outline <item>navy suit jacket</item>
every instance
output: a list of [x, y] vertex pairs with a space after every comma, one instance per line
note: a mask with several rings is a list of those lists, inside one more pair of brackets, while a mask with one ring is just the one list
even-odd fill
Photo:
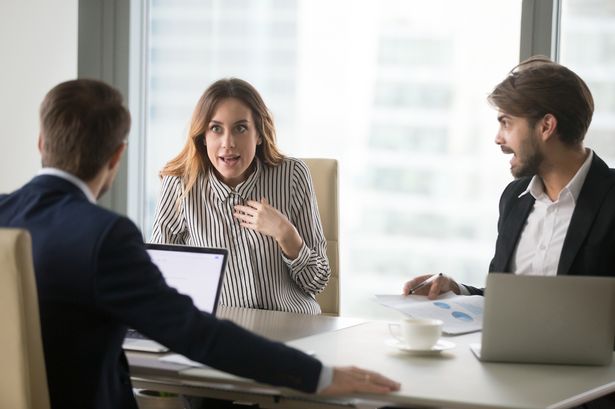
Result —
[[[557, 275], [615, 276], [615, 169], [611, 169], [594, 153], [588, 174], [579, 195], [564, 242], [558, 266]], [[495, 254], [489, 266], [489, 272], [510, 272], [511, 259], [535, 200], [532, 195], [526, 194], [519, 198], [519, 194], [524, 193], [531, 180], [530, 176], [511, 182], [503, 192], [500, 202], [500, 212]], [[483, 289], [466, 286], [472, 295], [483, 294]]]
[[301, 352], [253, 334], [228, 321], [220, 320], [195, 308], [190, 298], [167, 286], [157, 267], [150, 260], [138, 228], [128, 219], [90, 203], [78, 187], [59, 177], [41, 174], [13, 194], [0, 196], [0, 226], [26, 228], [32, 236], [33, 256], [38, 291], [42, 336], [51, 404], [54, 409], [77, 408], [136, 408], [129, 376], [129, 368], [121, 345], [128, 325], [177, 352], [215, 368], [262, 382], [294, 388], [308, 392], [315, 392], [321, 368], [319, 361]]

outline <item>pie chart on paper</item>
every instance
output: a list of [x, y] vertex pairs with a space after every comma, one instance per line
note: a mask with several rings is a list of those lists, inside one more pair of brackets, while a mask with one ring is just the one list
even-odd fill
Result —
[[474, 320], [471, 316], [463, 312], [459, 311], [453, 311], [451, 314], [453, 317], [461, 321], [463, 321], [470, 322]]

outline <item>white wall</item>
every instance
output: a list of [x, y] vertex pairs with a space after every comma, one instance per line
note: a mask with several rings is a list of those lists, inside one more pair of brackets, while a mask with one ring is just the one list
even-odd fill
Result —
[[36, 147], [38, 134], [38, 107], [46, 92], [57, 83], [77, 77], [78, 11], [78, 0], [51, 1], [47, 0], [0, 0], [0, 7], [0, 126], [0, 193], [11, 191], [28, 181], [40, 167], [40, 158]]

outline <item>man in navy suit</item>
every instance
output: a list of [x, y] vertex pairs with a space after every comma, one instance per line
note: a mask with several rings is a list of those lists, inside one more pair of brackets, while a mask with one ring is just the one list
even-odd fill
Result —
[[[615, 276], [615, 169], [610, 169], [592, 150], [583, 147], [583, 141], [592, 119], [594, 104], [591, 93], [584, 81], [571, 70], [544, 57], [535, 57], [520, 63], [493, 91], [487, 99], [497, 108], [500, 127], [495, 140], [505, 154], [513, 154], [510, 162], [511, 172], [516, 179], [507, 186], [501, 197], [495, 254], [488, 271], [551, 276], [570, 275]], [[459, 284], [445, 274], [436, 278], [430, 284], [415, 291], [410, 291], [431, 275], [423, 275], [406, 282], [402, 292], [422, 294], [435, 298], [442, 292], [453, 291], [458, 294], [483, 294], [483, 289]]]
[[127, 361], [121, 346], [128, 325], [187, 357], [224, 371], [266, 383], [288, 387], [311, 393], [338, 394], [357, 392], [385, 393], [399, 389], [398, 384], [376, 373], [353, 367], [331, 368], [299, 351], [255, 335], [231, 323], [200, 312], [189, 298], [168, 287], [156, 266], [151, 262], [138, 229], [129, 219], [97, 206], [96, 201], [113, 183], [125, 147], [130, 125], [130, 115], [123, 105], [121, 95], [107, 84], [93, 80], [75, 80], [59, 84], [46, 95], [40, 110], [41, 130], [39, 140], [43, 169], [30, 182], [11, 194], [0, 196], [0, 226], [26, 228], [32, 236], [33, 254], [39, 300], [43, 344], [52, 408], [136, 408]]

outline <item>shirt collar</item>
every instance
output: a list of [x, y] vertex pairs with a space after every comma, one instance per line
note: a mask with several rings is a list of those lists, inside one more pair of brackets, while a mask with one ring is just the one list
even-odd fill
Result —
[[91, 203], [96, 204], [96, 199], [94, 195], [86, 183], [80, 179], [73, 175], [69, 173], [59, 169], [51, 167], [46, 167], [38, 171], [37, 175], [50, 175], [58, 177], [67, 181], [73, 184], [79, 188], [83, 192], [86, 197]]
[[[589, 153], [587, 157], [582, 165], [571, 180], [569, 182], [562, 190], [558, 196], [561, 197], [562, 192], [568, 191], [572, 196], [575, 203], [577, 200], [581, 190], [590, 168], [593, 157], [593, 151], [590, 149], [586, 149]], [[518, 196], [519, 198], [529, 193], [537, 200], [543, 195], [545, 194], [544, 189], [544, 185], [541, 178], [537, 175], [534, 175], [525, 191]]]
[[226, 201], [231, 194], [240, 196], [244, 201], [249, 199], [251, 193], [262, 171], [262, 165], [257, 156], [254, 160], [255, 164], [255, 168], [245, 181], [238, 184], [235, 188], [231, 188], [219, 179], [210, 165], [209, 174], [208, 178], [215, 196], [222, 202]]

